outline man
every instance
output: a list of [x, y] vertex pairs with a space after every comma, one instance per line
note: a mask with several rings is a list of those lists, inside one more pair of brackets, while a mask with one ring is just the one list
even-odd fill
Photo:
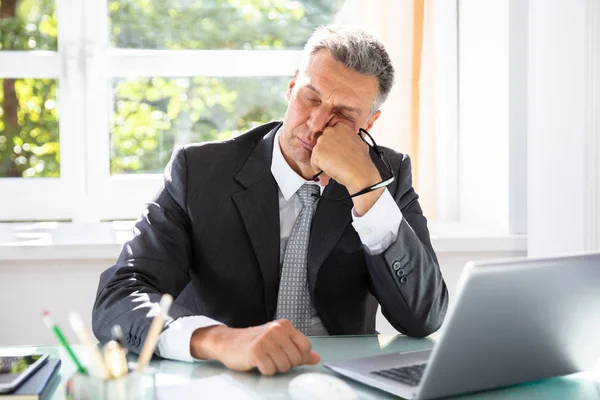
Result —
[[[382, 44], [361, 30], [323, 26], [307, 41], [303, 62], [289, 83], [287, 94], [289, 105], [283, 121], [262, 125], [230, 141], [186, 146], [175, 151], [165, 173], [165, 184], [136, 225], [134, 238], [125, 245], [117, 264], [102, 274], [93, 314], [93, 329], [100, 341], [109, 341], [111, 325], [120, 324], [131, 351], [139, 352], [162, 293], [170, 293], [175, 299], [155, 353], [163, 357], [183, 360], [214, 359], [235, 370], [257, 369], [266, 376], [285, 371], [297, 365], [319, 363], [319, 355], [313, 352], [306, 335], [375, 334], [375, 297], [389, 322], [402, 333], [423, 338], [440, 328], [447, 308], [448, 295], [411, 180], [410, 158], [384, 148], [381, 161], [358, 134], [360, 129], [370, 130], [380, 115], [379, 108], [391, 90], [394, 69]], [[392, 176], [396, 178], [388, 187], [376, 186]], [[366, 192], [349, 199], [338, 200], [361, 192]], [[389, 159], [390, 171], [385, 166], [384, 159]]]

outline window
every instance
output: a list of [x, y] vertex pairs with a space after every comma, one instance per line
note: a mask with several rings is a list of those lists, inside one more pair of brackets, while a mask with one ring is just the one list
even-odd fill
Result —
[[138, 217], [143, 203], [152, 197], [162, 179], [162, 172], [174, 147], [180, 144], [231, 137], [257, 124], [282, 117], [286, 106], [285, 93], [289, 79], [297, 66], [305, 40], [318, 25], [332, 22], [346, 0], [195, 1], [185, 0], [104, 0], [89, 2], [78, 0], [0, 0], [0, 181], [3, 205], [0, 209], [0, 220], [71, 220], [90, 221]]
[[[13, 71], [4, 73], [0, 78], [0, 141], [0, 177], [60, 177], [60, 160], [57, 93], [58, 82], [53, 73], [49, 73], [47, 78], [33, 72], [17, 77], [15, 65]], [[8, 54], [16, 56], [17, 52], [31, 52], [23, 57], [36, 56], [44, 51], [57, 51], [57, 20], [54, 0], [21, 2], [17, 0], [3, 0], [0, 4], [0, 50], [4, 56]], [[23, 64], [16, 60], [16, 64]], [[51, 67], [45, 70], [50, 72]]]
[[[27, 60], [49, 51], [57, 51], [57, 20], [54, 0], [35, 1], [3, 0], [0, 4], [0, 50], [5, 59], [15, 58], [15, 65], [8, 64], [7, 70], [0, 77], [0, 177], [23, 177], [54, 178], [60, 176], [60, 156], [57, 94], [58, 82], [54, 65], [18, 76], [19, 67]], [[23, 56], [19, 61], [17, 51]]]
[[61, 144], [70, 139], [64, 129], [69, 123], [69, 117], [60, 116], [60, 107], [70, 107], [70, 101], [60, 89], [65, 87], [60, 74], [61, 62], [57, 51], [64, 32], [62, 25], [57, 23], [60, 19], [55, 0], [26, 1], [14, 0], [1, 0], [0, 5], [0, 177], [2, 181], [2, 204], [1, 219], [47, 219], [51, 212], [50, 218], [64, 218], [68, 209], [72, 207], [71, 198], [61, 202], [63, 193], [67, 192], [70, 175], [64, 171], [72, 164], [72, 156], [64, 153], [65, 148]]
[[[162, 172], [175, 145], [232, 137], [258, 124], [283, 117], [286, 107], [285, 93], [288, 81], [299, 64], [304, 43], [316, 26], [332, 22], [359, 25], [379, 35], [387, 45], [398, 71], [404, 71], [402, 46], [397, 43], [398, 34], [406, 35], [411, 16], [398, 21], [406, 12], [401, 3], [377, 0], [369, 4], [352, 0], [95, 0], [0, 0], [0, 83], [0, 221], [41, 220], [93, 221], [138, 218], [144, 202], [151, 200], [162, 180]], [[436, 1], [434, 9], [436, 53], [435, 73], [436, 93], [435, 198], [438, 219], [453, 220], [459, 219], [457, 1]], [[392, 94], [377, 125], [378, 141], [410, 153], [404, 144], [406, 115], [395, 110], [404, 107], [404, 98]]]
[[180, 77], [176, 78], [160, 77], [149, 78], [114, 79], [112, 86], [112, 115], [110, 124], [111, 142], [111, 174], [152, 173], [162, 173], [174, 147], [182, 144], [224, 139], [229, 138], [259, 122], [267, 122], [284, 115], [286, 109], [285, 90], [290, 77]]
[[526, 2], [516, 0], [507, 2], [483, 2], [476, 0], [458, 0], [458, 46], [459, 62], [458, 83], [459, 157], [458, 174], [459, 192], [459, 220], [480, 227], [488, 232], [522, 234], [527, 232], [527, 37], [528, 33], [527, 22], [528, 6]]
[[58, 83], [56, 79], [20, 78], [5, 78], [0, 80], [0, 101], [3, 105], [1, 114], [3, 118], [0, 122], [0, 177], [60, 177], [60, 160], [57, 93]]

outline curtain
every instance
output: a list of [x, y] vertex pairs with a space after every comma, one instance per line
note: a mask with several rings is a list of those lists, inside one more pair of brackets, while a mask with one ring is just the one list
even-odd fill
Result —
[[381, 109], [382, 115], [372, 130], [377, 142], [411, 156], [413, 171], [413, 185], [420, 197], [420, 203], [427, 218], [437, 218], [437, 191], [435, 155], [436, 147], [434, 101], [434, 51], [433, 0], [374, 0], [367, 2], [360, 0], [347, 0], [333, 23], [357, 26], [381, 39], [390, 55], [396, 71], [395, 84], [386, 102]]

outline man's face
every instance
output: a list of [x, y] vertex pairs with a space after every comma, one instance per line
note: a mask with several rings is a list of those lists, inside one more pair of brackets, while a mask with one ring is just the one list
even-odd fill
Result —
[[357, 72], [346, 69], [342, 63], [336, 60], [326, 51], [320, 51], [312, 56], [304, 71], [297, 71], [288, 86], [287, 97], [289, 102], [280, 135], [280, 146], [285, 159], [296, 172], [307, 179], [316, 174], [310, 163], [313, 148], [325, 128], [341, 123], [350, 126], [356, 133], [362, 127], [368, 131], [379, 116], [379, 112], [369, 115], [378, 93], [378, 82], [376, 77], [362, 75]]

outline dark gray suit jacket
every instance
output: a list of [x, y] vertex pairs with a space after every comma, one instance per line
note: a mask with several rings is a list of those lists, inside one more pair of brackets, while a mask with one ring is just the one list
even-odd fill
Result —
[[[175, 299], [169, 315], [173, 318], [194, 315], [205, 315], [233, 327], [248, 327], [263, 324], [273, 319], [276, 307], [280, 276], [280, 248], [278, 187], [270, 171], [274, 134], [281, 123], [273, 122], [258, 127], [230, 141], [186, 146], [175, 151], [165, 173], [164, 185], [136, 223], [134, 238], [126, 243], [116, 264], [102, 274], [93, 311], [93, 329], [100, 342], [109, 341], [111, 325], [120, 323], [130, 349], [139, 353], [151, 321], [147, 315], [151, 303], [157, 303], [162, 293], [170, 293]], [[382, 308], [383, 313], [395, 328], [408, 335], [420, 337], [428, 335], [439, 328], [444, 318], [448, 302], [447, 290], [431, 245], [425, 219], [412, 186], [410, 158], [385, 148], [397, 179], [388, 188], [402, 212], [403, 218], [396, 241], [381, 255], [368, 256], [351, 222], [352, 201], [335, 202], [321, 198], [312, 222], [308, 258], [308, 279], [313, 302], [326, 329], [331, 335], [375, 333], [375, 296]], [[323, 193], [324, 197], [339, 198], [348, 194], [346, 188], [332, 180]]]

